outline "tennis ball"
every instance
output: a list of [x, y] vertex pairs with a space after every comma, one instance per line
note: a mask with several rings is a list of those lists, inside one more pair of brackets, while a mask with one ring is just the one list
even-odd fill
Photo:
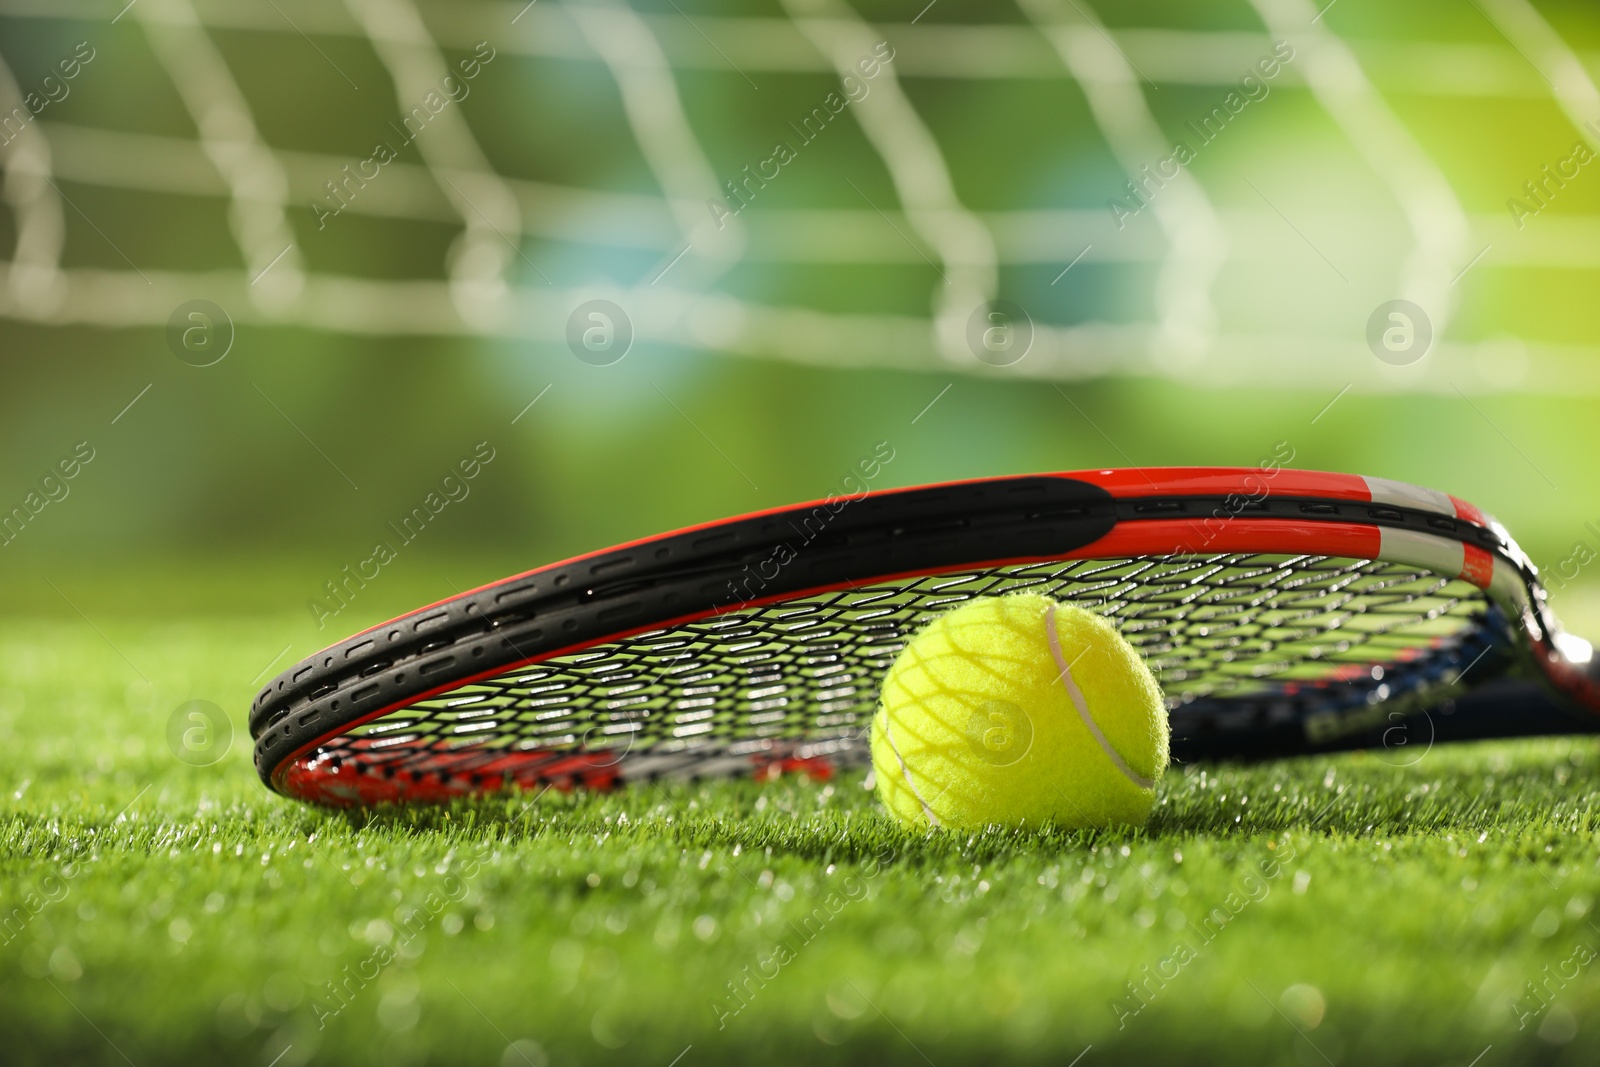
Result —
[[1031, 593], [976, 599], [934, 620], [913, 637], [886, 675], [870, 738], [878, 797], [902, 824], [962, 828], [1054, 821], [1058, 826], [1078, 828], [1145, 824], [1154, 802], [1155, 786], [1169, 759], [1169, 726], [1160, 689], [1141, 657], [1102, 616]]

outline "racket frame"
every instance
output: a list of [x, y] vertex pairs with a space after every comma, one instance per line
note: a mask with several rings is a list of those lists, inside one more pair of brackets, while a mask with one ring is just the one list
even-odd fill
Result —
[[383, 716], [459, 687], [624, 638], [726, 613], [835, 591], [923, 576], [1069, 560], [1257, 553], [1330, 556], [1414, 565], [1481, 587], [1515, 629], [1527, 663], [1574, 707], [1600, 712], [1600, 695], [1587, 642], [1566, 635], [1550, 611], [1535, 568], [1499, 522], [1454, 496], [1383, 479], [1276, 468], [1135, 468], [1025, 475], [876, 491], [761, 511], [645, 538], [521, 573], [401, 615], [330, 646], [279, 674], [254, 699], [249, 717], [258, 773], [271, 788], [286, 793], [285, 771], [327, 742]]

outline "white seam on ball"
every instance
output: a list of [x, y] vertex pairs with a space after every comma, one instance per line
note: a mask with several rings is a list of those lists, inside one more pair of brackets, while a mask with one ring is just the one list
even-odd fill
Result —
[[931, 825], [937, 827], [943, 825], [920, 795], [911, 779], [909, 769], [893, 739], [887, 712], [884, 717], [883, 728], [886, 740], [899, 765], [906, 785], [922, 808]]
[[1058, 678], [1062, 682], [1083, 722], [1111, 761], [1128, 779], [1141, 788], [1150, 789], [1154, 787], [1154, 781], [1138, 774], [1130, 768], [1109, 742], [1090, 713], [1083, 695], [1078, 687], [1064, 658], [1055, 621], [1056, 605], [1052, 601], [1047, 608], [1046, 625], [1048, 643], [1059, 672]]

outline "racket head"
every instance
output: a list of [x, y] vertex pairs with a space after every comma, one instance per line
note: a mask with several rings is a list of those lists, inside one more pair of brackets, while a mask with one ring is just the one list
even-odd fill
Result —
[[[279, 793], [330, 805], [444, 799], [515, 786], [609, 787], [628, 780], [806, 771], [820, 776], [868, 760], [866, 737], [880, 679], [910, 635], [937, 614], [973, 596], [1036, 591], [1107, 614], [1153, 666], [1167, 694], [1177, 758], [1277, 755], [1357, 745], [1441, 706], [1464, 736], [1590, 729], [1600, 705], [1581, 642], [1562, 634], [1529, 561], [1499, 523], [1456, 497], [1380, 479], [1273, 468], [1164, 468], [1029, 475], [872, 492], [759, 512], [647, 538], [510, 577], [407, 614], [341, 641], [286, 671], [260, 692], [250, 709], [258, 772]], [[1515, 670], [1538, 675], [1560, 695], [1505, 701], [1506, 712], [1468, 698], [1475, 685]]]

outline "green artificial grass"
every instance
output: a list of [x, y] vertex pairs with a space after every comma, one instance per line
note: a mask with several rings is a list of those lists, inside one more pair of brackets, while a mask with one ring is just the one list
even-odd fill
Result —
[[[855, 775], [826, 784], [797, 780], [686, 785], [595, 795], [512, 796], [443, 808], [344, 813], [313, 809], [269, 794], [255, 779], [242, 722], [253, 679], [300, 619], [211, 617], [184, 624], [71, 617], [0, 621], [0, 1057], [15, 1063], [477, 1064], [960, 1063], [1412, 1063], [1425, 1064], [1594, 1063], [1600, 1050], [1596, 819], [1600, 756], [1595, 740], [1543, 740], [1174, 770], [1145, 831], [1082, 835], [1063, 832], [909, 833], [894, 828]], [[228, 708], [239, 732], [222, 762], [198, 769], [173, 758], [165, 739], [171, 710], [193, 698]]]

